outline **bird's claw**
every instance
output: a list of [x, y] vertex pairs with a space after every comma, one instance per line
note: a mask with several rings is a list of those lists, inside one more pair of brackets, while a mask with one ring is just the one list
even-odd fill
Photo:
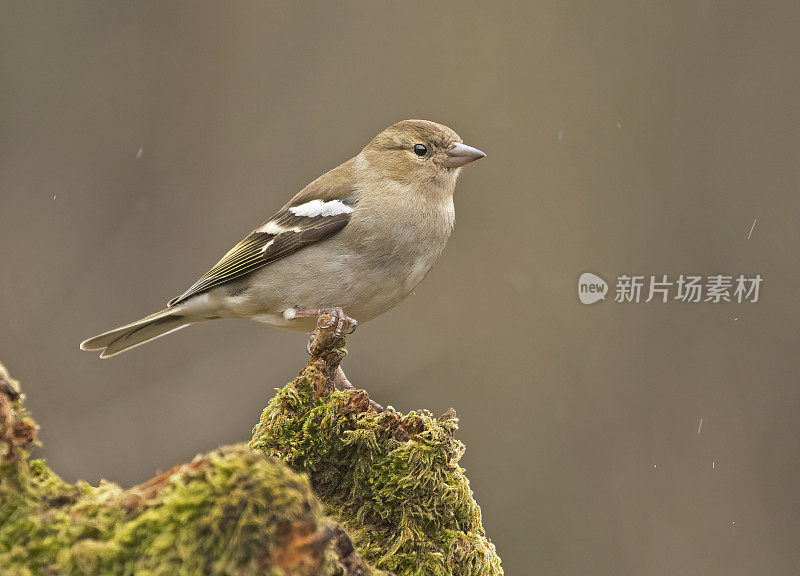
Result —
[[315, 333], [313, 332], [308, 334], [308, 337], [306, 346], [306, 350], [309, 356], [313, 355], [312, 350], [312, 346], [314, 339]]
[[320, 327], [326, 329], [335, 325], [334, 334], [335, 338], [339, 338], [344, 334], [352, 334], [355, 330], [358, 324], [356, 320], [346, 315], [341, 307], [320, 310], [322, 314], [329, 314], [329, 320], [323, 324], [320, 324]]

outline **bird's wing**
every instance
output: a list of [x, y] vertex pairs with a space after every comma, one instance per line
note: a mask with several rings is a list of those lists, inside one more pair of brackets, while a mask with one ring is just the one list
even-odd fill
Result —
[[211, 288], [252, 272], [292, 253], [307, 245], [329, 237], [344, 228], [349, 221], [357, 201], [349, 174], [341, 169], [348, 168], [349, 162], [317, 179], [299, 193], [280, 211], [236, 245], [210, 270], [181, 295], [169, 301], [167, 305], [171, 307]]

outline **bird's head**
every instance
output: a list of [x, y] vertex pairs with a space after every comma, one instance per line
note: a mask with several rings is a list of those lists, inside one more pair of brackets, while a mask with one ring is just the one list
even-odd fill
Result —
[[446, 126], [425, 120], [406, 120], [397, 123], [382, 131], [364, 148], [363, 153], [371, 168], [377, 170], [386, 178], [405, 184], [421, 184], [438, 182], [442, 184], [454, 183], [461, 167], [486, 155], [482, 151], [464, 144], [458, 134]]

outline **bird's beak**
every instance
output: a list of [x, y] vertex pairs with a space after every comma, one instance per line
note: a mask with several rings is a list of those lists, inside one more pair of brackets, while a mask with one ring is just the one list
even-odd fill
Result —
[[455, 142], [446, 151], [447, 158], [446, 163], [447, 166], [453, 168], [463, 166], [475, 160], [485, 157], [485, 153], [475, 148], [461, 143]]

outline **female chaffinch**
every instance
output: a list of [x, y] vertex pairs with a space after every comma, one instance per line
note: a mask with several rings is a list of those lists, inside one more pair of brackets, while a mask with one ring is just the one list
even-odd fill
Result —
[[249, 318], [275, 326], [311, 332], [320, 313], [331, 311], [339, 332], [376, 317], [401, 301], [421, 282], [438, 259], [450, 235], [455, 221], [453, 193], [461, 167], [486, 155], [479, 150], [463, 144], [459, 136], [447, 126], [423, 120], [404, 120], [380, 132], [359, 154], [311, 182], [270, 219], [249, 234], [185, 292], [170, 301], [164, 310], [81, 342], [82, 350], [100, 350], [103, 359], [194, 323], [219, 318]]

